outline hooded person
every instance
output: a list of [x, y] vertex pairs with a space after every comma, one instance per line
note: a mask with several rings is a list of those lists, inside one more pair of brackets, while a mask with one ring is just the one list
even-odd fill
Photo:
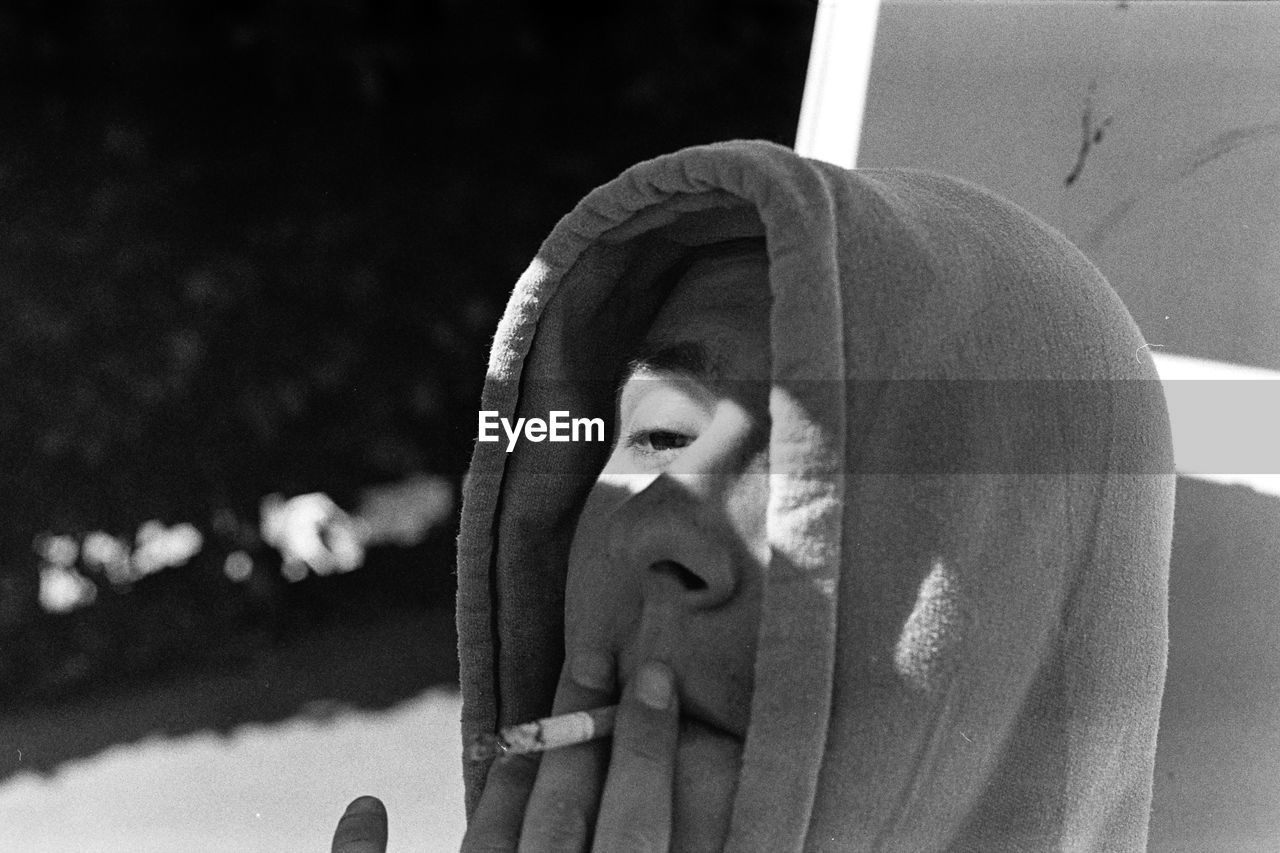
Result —
[[[1141, 334], [1109, 284], [1070, 242], [1013, 204], [957, 179], [911, 170], [844, 170], [763, 141], [695, 147], [639, 164], [590, 194], [556, 226], [515, 288], [494, 343], [481, 408], [512, 424], [561, 413], [610, 423], [613, 441], [553, 441], [536, 429], [477, 443], [465, 493], [459, 548], [458, 609], [464, 743], [508, 725], [576, 709], [622, 689], [625, 706], [655, 658], [679, 708], [673, 775], [666, 778], [672, 848], [750, 851], [1131, 851], [1144, 850], [1167, 640], [1167, 579], [1174, 480], [1165, 400]], [[606, 749], [583, 772], [597, 788], [577, 814], [571, 797], [530, 797], [506, 808], [551, 810], [587, 839], [611, 769]], [[490, 761], [464, 763], [467, 810], [474, 826], [491, 774]]]

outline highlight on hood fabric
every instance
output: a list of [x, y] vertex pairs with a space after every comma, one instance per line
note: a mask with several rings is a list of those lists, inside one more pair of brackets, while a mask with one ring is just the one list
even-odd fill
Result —
[[[692, 247], [747, 237], [764, 238], [769, 260], [772, 343], [769, 541], [751, 715], [727, 849], [770, 851], [1134, 851], [1144, 849], [1167, 639], [1167, 581], [1174, 480], [1166, 409], [1145, 342], [1121, 302], [1093, 266], [1059, 234], [1008, 202], [954, 178], [909, 170], [842, 170], [766, 142], [732, 142], [685, 150], [638, 165], [591, 193], [557, 225], [514, 290], [494, 344], [481, 407], [513, 419], [560, 409], [609, 419], [617, 371], [656, 313]], [[608, 453], [606, 445], [523, 443], [508, 453], [504, 444], [477, 443], [465, 495], [458, 567], [463, 739], [547, 714], [563, 658], [564, 580], [576, 512]], [[487, 767], [466, 766], [468, 812], [476, 806]]]

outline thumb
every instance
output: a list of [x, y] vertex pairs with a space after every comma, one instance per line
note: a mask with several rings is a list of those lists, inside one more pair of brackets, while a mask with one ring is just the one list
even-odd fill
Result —
[[387, 812], [382, 802], [375, 797], [363, 796], [351, 802], [339, 822], [333, 838], [331, 853], [385, 853], [387, 847], [388, 827]]

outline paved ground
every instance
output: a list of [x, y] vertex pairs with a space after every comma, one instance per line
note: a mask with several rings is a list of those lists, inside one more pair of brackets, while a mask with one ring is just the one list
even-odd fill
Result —
[[235, 670], [208, 671], [137, 690], [89, 697], [0, 717], [0, 852], [31, 853], [303, 853], [328, 850], [332, 829], [348, 801], [363, 793], [381, 796], [390, 808], [392, 850], [398, 853], [456, 850], [462, 828], [455, 635], [451, 610], [389, 614], [375, 624], [338, 624], [267, 653]]
[[280, 723], [247, 725], [226, 736], [206, 732], [174, 738], [152, 738], [69, 763], [48, 779], [26, 771], [8, 779], [0, 788], [0, 850], [39, 853], [327, 853], [333, 826], [349, 799], [374, 792], [386, 802], [390, 813], [390, 847], [398, 853], [456, 851], [463, 827], [457, 729], [460, 701], [453, 690], [434, 688], [387, 711], [340, 711], [328, 720], [295, 719]]

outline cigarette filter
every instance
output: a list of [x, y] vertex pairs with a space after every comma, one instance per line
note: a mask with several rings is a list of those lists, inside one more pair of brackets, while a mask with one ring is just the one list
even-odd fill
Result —
[[610, 735], [613, 730], [617, 705], [549, 717], [530, 722], [503, 727], [497, 734], [485, 734], [475, 737], [464, 752], [468, 761], [481, 761], [509, 754], [534, 753], [585, 742]]

